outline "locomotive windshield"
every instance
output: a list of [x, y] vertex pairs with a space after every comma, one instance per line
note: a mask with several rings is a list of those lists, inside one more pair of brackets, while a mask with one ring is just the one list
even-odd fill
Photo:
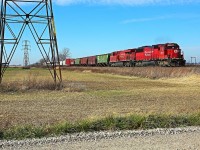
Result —
[[169, 44], [165, 46], [167, 47], [165, 48], [170, 49], [179, 49], [179, 45], [177, 44]]

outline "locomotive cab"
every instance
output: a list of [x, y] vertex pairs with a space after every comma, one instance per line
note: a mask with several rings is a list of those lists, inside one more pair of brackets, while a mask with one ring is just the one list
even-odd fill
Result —
[[185, 64], [185, 62], [183, 54], [178, 44], [174, 43], [167, 43], [165, 46], [165, 50], [167, 54], [168, 61], [170, 66], [184, 66]]
[[166, 44], [166, 46], [165, 50], [167, 53], [168, 58], [175, 59], [180, 58], [181, 54], [181, 49], [180, 49], [178, 44], [173, 43], [171, 44]]
[[153, 58], [159, 66], [184, 66], [185, 64], [185, 62], [184, 57], [180, 48], [178, 44], [174, 43], [168, 43], [164, 44], [161, 44], [153, 45], [153, 49], [154, 53]]

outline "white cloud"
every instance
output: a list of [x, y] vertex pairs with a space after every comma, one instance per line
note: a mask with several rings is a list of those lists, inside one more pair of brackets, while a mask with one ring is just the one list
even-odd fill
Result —
[[194, 3], [200, 3], [200, 0], [52, 0], [57, 4], [62, 5], [79, 4], [94, 4], [111, 5], [134, 5], [132, 6], [137, 5], [151, 5], [160, 4], [164, 5], [177, 4]]
[[196, 14], [189, 14], [183, 13], [181, 14], [172, 14], [160, 16], [154, 17], [140, 18], [128, 19], [121, 22], [123, 24], [125, 24], [137, 22], [145, 22], [158, 20], [173, 19], [187, 19], [196, 18], [200, 18], [200, 15]]
[[172, 17], [168, 16], [161, 16], [159, 17], [154, 17], [144, 18], [134, 19], [130, 19], [122, 21], [123, 24], [125, 24], [137, 22], [146, 22], [150, 21], [159, 20], [170, 18]]

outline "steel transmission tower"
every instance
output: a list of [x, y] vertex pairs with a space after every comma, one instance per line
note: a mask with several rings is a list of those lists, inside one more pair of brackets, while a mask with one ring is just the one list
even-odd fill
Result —
[[1, 0], [0, 21], [0, 84], [4, 74], [17, 48], [22, 36], [25, 31], [29, 30], [42, 56], [45, 61], [51, 75], [56, 85], [62, 82], [62, 77], [59, 62], [58, 48], [57, 43], [55, 26], [52, 5], [52, 0]]
[[29, 65], [30, 65], [29, 58], [29, 50], [31, 50], [30, 47], [30, 42], [28, 40], [24, 40], [22, 46], [23, 48], [21, 49], [25, 52], [24, 53], [23, 65], [25, 69], [29, 69], [30, 68]]

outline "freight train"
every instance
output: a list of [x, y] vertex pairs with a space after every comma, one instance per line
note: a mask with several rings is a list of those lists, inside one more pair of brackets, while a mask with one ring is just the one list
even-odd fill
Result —
[[185, 66], [185, 61], [183, 53], [177, 43], [166, 43], [164, 44], [160, 44], [149, 46], [143, 46], [138, 48], [134, 48], [123, 50], [115, 51], [111, 53], [92, 56], [80, 58], [72, 59], [66, 59], [66, 60], [63, 64], [67, 66], [105, 66], [116, 67], [123, 66], [127, 67], [142, 66], [154, 65], [155, 66]]

